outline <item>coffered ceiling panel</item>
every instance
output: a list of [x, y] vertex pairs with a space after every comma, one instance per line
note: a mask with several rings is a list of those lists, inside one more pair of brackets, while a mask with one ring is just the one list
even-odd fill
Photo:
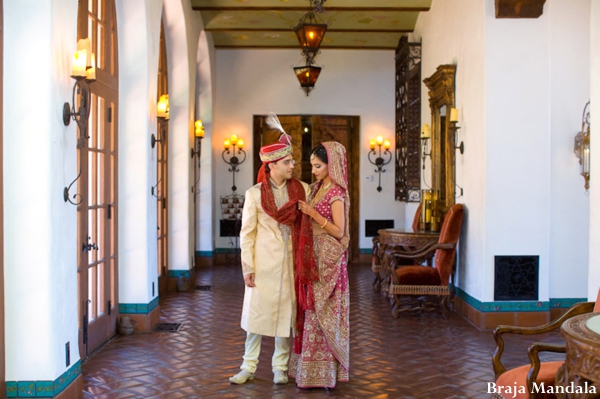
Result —
[[[212, 33], [216, 48], [297, 48], [298, 44], [293, 28], [310, 8], [310, 2], [306, 0], [191, 0], [192, 8], [201, 13], [207, 31]], [[321, 48], [360, 49], [394, 49], [402, 35], [413, 30], [420, 12], [428, 11], [432, 0], [327, 0], [324, 4], [324, 12], [316, 15], [329, 26]]]

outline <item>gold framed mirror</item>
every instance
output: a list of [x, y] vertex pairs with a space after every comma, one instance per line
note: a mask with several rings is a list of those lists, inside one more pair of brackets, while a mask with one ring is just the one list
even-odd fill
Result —
[[454, 132], [450, 123], [450, 110], [455, 107], [455, 79], [456, 65], [440, 65], [432, 76], [423, 80], [429, 91], [429, 100], [431, 112], [431, 174], [432, 188], [440, 190], [440, 204], [443, 214], [455, 203], [455, 157]]

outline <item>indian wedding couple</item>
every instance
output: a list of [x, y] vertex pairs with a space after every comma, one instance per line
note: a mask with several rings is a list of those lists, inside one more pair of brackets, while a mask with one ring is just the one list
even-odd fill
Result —
[[261, 147], [259, 155], [262, 162], [257, 184], [246, 191], [240, 235], [241, 260], [245, 291], [240, 326], [247, 332], [241, 372], [228, 379], [232, 384], [243, 384], [254, 379], [263, 336], [274, 337], [275, 347], [272, 359], [273, 383], [286, 385], [290, 376], [300, 388], [334, 388], [337, 382], [347, 382], [349, 378], [349, 291], [347, 270], [349, 235], [349, 200], [346, 150], [340, 143], [331, 141], [322, 143], [311, 151], [310, 160], [316, 180], [311, 186], [292, 177], [294, 166], [291, 137], [284, 130], [275, 113], [270, 113], [267, 119], [268, 126], [281, 132], [279, 142]]

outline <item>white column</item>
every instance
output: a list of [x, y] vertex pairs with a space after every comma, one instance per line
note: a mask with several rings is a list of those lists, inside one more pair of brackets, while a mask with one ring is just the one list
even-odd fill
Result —
[[[62, 121], [62, 106], [64, 101], [71, 101], [73, 81], [69, 76], [72, 56], [76, 49], [77, 37], [76, 33], [77, 3], [70, 0], [39, 1], [35, 0], [4, 1], [4, 124], [3, 128], [4, 174], [4, 266], [5, 274], [6, 378], [7, 382], [24, 381], [53, 381], [75, 365], [78, 361], [77, 274], [76, 254], [77, 208], [63, 201], [63, 190], [77, 175], [76, 124], [65, 127]], [[70, 343], [69, 366], [66, 361], [65, 343]]]
[[[118, 122], [119, 148], [118, 190], [119, 200], [119, 304], [148, 304], [158, 295], [157, 274], [157, 217], [156, 198], [151, 195], [151, 187], [156, 184], [156, 148], [151, 148], [150, 141], [151, 134], [156, 132], [157, 127], [156, 110], [158, 63], [160, 31], [161, 0], [116, 0], [118, 34], [119, 86], [119, 118]], [[152, 283], [156, 284], [153, 297], [152, 293]]]
[[[591, 106], [590, 116], [591, 114], [590, 167], [590, 227], [588, 293], [588, 299], [595, 301], [600, 285], [600, 205], [600, 161], [600, 139], [594, 137], [600, 135], [600, 81], [592, 78], [590, 82]], [[596, 1], [591, 1], [590, 32], [590, 76], [595, 77], [600, 76], [600, 53], [598, 49], [600, 45], [600, 4]]]

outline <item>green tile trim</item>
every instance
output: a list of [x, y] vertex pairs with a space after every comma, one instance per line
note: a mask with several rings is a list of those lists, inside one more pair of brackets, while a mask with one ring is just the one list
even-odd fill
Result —
[[77, 378], [81, 373], [81, 361], [78, 361], [71, 369], [67, 370], [64, 374], [54, 381], [54, 393], [55, 395], [61, 392]]
[[158, 306], [159, 298], [157, 295], [149, 304], [135, 304], [119, 303], [119, 312], [122, 314], [148, 314]]
[[241, 253], [241, 250], [238, 248], [216, 248], [215, 251], [216, 254], [230, 254]]
[[371, 255], [372, 253], [372, 248], [362, 248], [360, 249], [359, 250], [359, 254], [367, 254]]
[[572, 307], [575, 304], [581, 302], [587, 302], [587, 298], [550, 298], [550, 308], [559, 308], [563, 309]]
[[6, 397], [11, 398], [49, 397], [54, 397], [59, 394], [69, 386], [81, 373], [81, 361], [78, 361], [54, 381], [6, 381]]
[[196, 251], [195, 254], [195, 256], [200, 257], [212, 257], [213, 255], [213, 251]]
[[190, 277], [190, 271], [188, 270], [169, 270], [168, 273], [168, 277], [171, 278], [177, 278], [181, 276], [188, 277]]
[[36, 396], [35, 391], [35, 381], [19, 381], [17, 382], [18, 392], [18, 396], [16, 397], [23, 397], [27, 398], [30, 397], [34, 397]]
[[13, 381], [6, 381], [6, 397], [9, 398], [17, 397], [17, 382]]
[[483, 312], [547, 312], [550, 308], [550, 301], [504, 301], [482, 302], [474, 298], [461, 289], [457, 287], [455, 289], [456, 295], [478, 311]]
[[35, 385], [36, 391], [36, 397], [53, 397], [54, 395], [54, 383], [51, 381], [36, 381]]

